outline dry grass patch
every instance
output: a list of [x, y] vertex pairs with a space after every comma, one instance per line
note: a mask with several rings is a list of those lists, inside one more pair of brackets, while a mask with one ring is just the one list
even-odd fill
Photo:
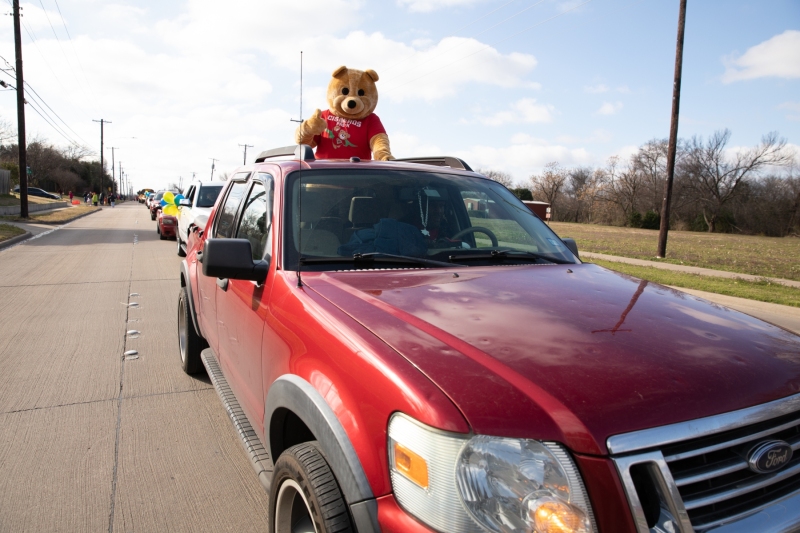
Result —
[[38, 215], [36, 214], [31, 214], [30, 218], [26, 220], [18, 216], [6, 216], [0, 218], [8, 220], [42, 223], [51, 224], [62, 224], [76, 219], [86, 214], [98, 211], [102, 208], [91, 206], [75, 206], [68, 208], [60, 209], [47, 213]]
[[561, 236], [574, 238], [580, 250], [632, 258], [667, 262], [761, 276], [800, 280], [800, 239], [792, 237], [779, 238], [725, 234], [714, 234], [680, 231], [670, 231], [667, 249], [667, 259], [659, 260], [655, 258], [657, 246], [658, 231], [608, 226], [570, 223], [551, 223], [552, 229]]
[[[8, 195], [0, 195], [0, 207], [9, 206], [16, 206], [20, 204], [19, 194], [13, 193]], [[28, 195], [28, 200], [29, 204], [42, 204], [68, 201], [68, 197], [64, 200], [58, 200]]]
[[16, 236], [24, 234], [25, 230], [13, 225], [7, 224], [0, 224], [0, 242], [7, 240]]

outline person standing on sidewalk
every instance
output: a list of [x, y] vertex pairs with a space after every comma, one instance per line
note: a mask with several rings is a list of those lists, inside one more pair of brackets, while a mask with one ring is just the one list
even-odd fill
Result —
[[98, 196], [96, 192], [93, 192], [92, 195], [92, 203], [94, 206], [98, 206]]
[[115, 193], [111, 192], [108, 197], [109, 202], [112, 208], [115, 207], [116, 196]]
[[72, 203], [73, 199], [73, 195], [74, 196], [72, 191], [69, 191], [69, 199], [71, 205]]

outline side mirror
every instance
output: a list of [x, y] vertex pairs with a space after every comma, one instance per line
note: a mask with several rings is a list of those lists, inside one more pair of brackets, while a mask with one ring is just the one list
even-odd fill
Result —
[[246, 239], [209, 239], [205, 241], [203, 252], [203, 272], [205, 276], [229, 279], [251, 280], [261, 284], [266, 280], [269, 267], [269, 261], [260, 260], [255, 262], [252, 258], [251, 243]]
[[190, 199], [183, 199], [179, 201], [179, 206], [184, 207], [191, 207], [192, 204]]
[[579, 253], [578, 251], [578, 247], [574, 239], [570, 238], [562, 238], [562, 240], [566, 246], [573, 254], [576, 258], [580, 259]]

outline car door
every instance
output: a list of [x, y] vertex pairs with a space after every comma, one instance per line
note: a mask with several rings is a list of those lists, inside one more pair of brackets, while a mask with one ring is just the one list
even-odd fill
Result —
[[[232, 179], [233, 183], [229, 186], [226, 196], [217, 213], [209, 237], [218, 238], [231, 238], [243, 196], [248, 186], [246, 180], [248, 173], [235, 175]], [[198, 317], [201, 322], [203, 331], [210, 346], [218, 353], [218, 338], [216, 296], [218, 278], [198, 274], [197, 281], [199, 296], [198, 300], [199, 308]]]
[[[188, 226], [191, 221], [191, 207], [179, 206], [178, 227], [179, 239], [185, 243], [188, 239]], [[186, 200], [188, 200], [194, 204], [193, 200], [195, 195], [196, 186], [191, 184], [183, 195]]]
[[[269, 275], [263, 284], [245, 280], [228, 280], [217, 285], [217, 322], [219, 341], [219, 359], [229, 383], [249, 419], [260, 427], [263, 423], [264, 398], [263, 394], [261, 346], [267, 304], [274, 277]], [[272, 240], [271, 236], [273, 205], [273, 178], [268, 174], [260, 173], [253, 178], [241, 210], [233, 237], [250, 241], [254, 261], [264, 259], [271, 254]]]

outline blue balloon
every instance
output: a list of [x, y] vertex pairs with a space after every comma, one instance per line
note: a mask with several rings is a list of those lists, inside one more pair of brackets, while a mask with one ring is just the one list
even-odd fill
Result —
[[180, 201], [184, 199], [184, 196], [181, 194], [179, 194], [175, 196], [174, 203], [177, 207], [178, 205], [179, 207]]
[[168, 205], [166, 201], [162, 199], [160, 202], [160, 205], [163, 207], [167, 205]]

